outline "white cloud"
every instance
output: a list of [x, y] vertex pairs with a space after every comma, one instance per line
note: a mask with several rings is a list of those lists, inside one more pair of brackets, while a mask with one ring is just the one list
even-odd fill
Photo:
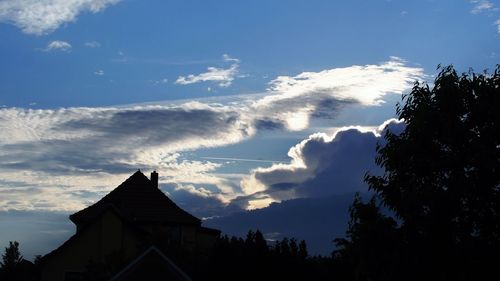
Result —
[[207, 72], [203, 73], [197, 75], [191, 74], [187, 76], [179, 76], [175, 83], [178, 84], [185, 85], [208, 81], [213, 82], [218, 82], [219, 87], [227, 87], [231, 85], [238, 71], [238, 64], [233, 64], [229, 68], [225, 68], [208, 67]]
[[166, 84], [170, 81], [166, 78], [162, 78], [164, 79], [156, 80], [149, 80], [149, 83], [154, 84], [152, 85]]
[[484, 12], [490, 11], [495, 9], [495, 5], [491, 2], [487, 0], [474, 0], [470, 1], [474, 6], [470, 13], [477, 14]]
[[275, 124], [277, 123], [284, 124], [289, 130], [301, 130], [308, 127], [310, 118], [316, 115], [328, 116], [334, 114], [339, 106], [349, 103], [360, 103], [367, 106], [381, 105], [384, 96], [391, 93], [400, 94], [410, 89], [415, 80], [421, 80], [425, 77], [421, 68], [407, 66], [405, 61], [396, 57], [392, 57], [389, 61], [376, 65], [354, 66], [330, 69], [317, 72], [304, 72], [294, 76], [280, 76], [270, 82], [270, 87], [266, 96], [256, 101], [253, 106], [255, 114], [262, 114], [261, 119]]
[[220, 87], [229, 87], [237, 76], [240, 59], [233, 58], [226, 54], [224, 54], [222, 59], [226, 62], [232, 62], [233, 64], [228, 68], [208, 67], [206, 72], [195, 75], [191, 74], [187, 76], [179, 76], [175, 83], [178, 84], [185, 85], [197, 83], [202, 82], [217, 82]]
[[342, 100], [354, 100], [365, 105], [375, 105], [383, 103], [382, 97], [388, 93], [395, 93], [399, 94], [408, 89], [412, 82], [423, 77], [423, 70], [419, 68], [409, 67], [405, 65], [405, 61], [397, 57], [391, 57], [390, 61], [377, 65], [352, 66], [350, 67], [330, 69], [317, 72], [304, 72], [294, 76], [280, 76], [270, 82], [271, 87], [269, 89], [272, 95], [262, 100], [261, 103], [271, 103], [280, 100], [304, 96], [323, 95], [328, 95], [334, 98]]
[[75, 21], [80, 13], [85, 12], [89, 12], [96, 13], [103, 10], [108, 6], [118, 3], [121, 0], [4, 0], [0, 2], [0, 22], [13, 23], [25, 33], [39, 35], [47, 34], [54, 31], [63, 24]]
[[[9, 187], [9, 195], [0, 192], [0, 209], [15, 209], [76, 210], [87, 204], [118, 184], [135, 169], [159, 169], [163, 183], [181, 187], [170, 190], [200, 197], [211, 192], [210, 198], [223, 203], [233, 202], [238, 196], [253, 195], [249, 199], [255, 206], [281, 198], [294, 195], [287, 191], [257, 194], [268, 189], [269, 182], [258, 176], [251, 177], [246, 181], [254, 179], [255, 185], [239, 185], [242, 175], [235, 176], [218, 174], [217, 169], [223, 167], [225, 163], [215, 163], [209, 159], [195, 161], [183, 158], [191, 151], [234, 144], [250, 138], [260, 130], [288, 129], [297, 130], [307, 128], [310, 118], [331, 118], [346, 102], [372, 106], [380, 103], [384, 95], [391, 93], [400, 93], [411, 88], [414, 79], [423, 78], [422, 69], [406, 66], [403, 60], [394, 59], [377, 65], [354, 66], [304, 73], [286, 78], [280, 77], [273, 81], [268, 93], [195, 101], [149, 105], [134, 105], [115, 107], [43, 109], [1, 108], [0, 114], [0, 181], [16, 180], [27, 186], [19, 189], [15, 186]], [[290, 175], [290, 182], [299, 183], [315, 174], [311, 158], [302, 157], [305, 150], [297, 148], [294, 153], [295, 161], [289, 165], [282, 164], [282, 172]], [[329, 141], [326, 137], [315, 136], [314, 140], [319, 144], [322, 137], [326, 146]], [[26, 191], [34, 186], [40, 191], [36, 193]], [[85, 198], [81, 191], [82, 185], [86, 187]], [[13, 206], [9, 201], [23, 202]], [[69, 203], [61, 205], [61, 197]], [[300, 195], [301, 189], [293, 189]]]
[[93, 73], [98, 76], [103, 76], [104, 75], [104, 71], [102, 70], [98, 70]]
[[236, 58], [232, 57], [231, 56], [227, 54], [223, 54], [223, 60], [227, 62], [241, 63], [240, 62], [240, 60]]
[[83, 44], [87, 47], [92, 48], [98, 48], [102, 45], [99, 42], [95, 41], [88, 41], [90, 42], [85, 42], [85, 44]]
[[71, 44], [65, 41], [56, 40], [51, 42], [50, 42], [44, 50], [47, 51], [53, 51], [57, 50], [64, 51], [68, 51], [72, 48]]
[[[500, 9], [495, 6], [491, 1], [485, 0], [472, 0], [469, 2], [475, 5], [471, 11], [471, 13], [475, 14], [479, 14], [489, 12], [490, 17], [492, 14], [498, 14], [498, 11], [500, 11]], [[499, 19], [494, 23], [496, 24], [498, 33], [500, 33], [500, 19]]]
[[364, 175], [367, 171], [375, 174], [380, 169], [375, 165], [376, 147], [377, 142], [381, 141], [381, 135], [388, 127], [393, 133], [401, 132], [405, 124], [392, 118], [377, 128], [369, 127], [350, 127], [340, 128], [334, 133], [330, 135], [322, 133], [313, 134], [290, 149], [288, 155], [291, 159], [289, 164], [275, 164], [267, 168], [258, 168], [252, 171], [251, 175], [243, 179], [241, 183], [243, 192], [247, 194], [245, 207], [249, 209], [265, 207], [273, 202], [304, 197], [315, 197], [361, 191], [365, 191], [367, 187], [363, 181]]

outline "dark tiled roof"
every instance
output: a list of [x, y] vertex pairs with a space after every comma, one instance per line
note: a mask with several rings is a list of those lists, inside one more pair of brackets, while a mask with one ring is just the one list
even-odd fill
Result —
[[70, 219], [76, 224], [85, 223], [91, 220], [100, 214], [103, 209], [111, 205], [123, 216], [132, 222], [158, 222], [178, 224], [190, 224], [201, 225], [201, 221], [180, 208], [159, 189], [151, 183], [151, 182], [142, 172], [137, 171], [124, 182], [96, 203], [70, 216]]

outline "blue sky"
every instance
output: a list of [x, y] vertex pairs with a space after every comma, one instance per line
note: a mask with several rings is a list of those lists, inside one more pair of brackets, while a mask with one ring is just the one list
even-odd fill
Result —
[[[161, 176], [162, 189], [182, 206], [201, 217], [224, 216], [235, 211], [265, 207], [272, 202], [302, 198], [314, 198], [365, 190], [360, 177], [366, 170], [377, 171], [372, 161], [374, 144], [384, 128], [379, 127], [394, 116], [394, 106], [402, 94], [410, 90], [415, 80], [431, 81], [438, 64], [454, 64], [459, 71], [493, 69], [500, 59], [500, 4], [496, 1], [439, 0], [317, 1], [282, 0], [250, 1], [149, 1], [119, 0], [51, 1], [1, 0], [0, 5], [0, 176], [0, 229], [12, 225], [20, 218], [56, 217], [79, 210], [97, 200], [139, 168], [147, 172], [157, 168]], [[14, 227], [5, 235], [0, 234], [0, 245], [22, 232]], [[67, 225], [57, 231], [59, 239], [70, 235]], [[23, 237], [25, 244], [34, 245], [39, 236]], [[27, 248], [28, 254], [50, 250], [50, 248]], [[36, 224], [32, 231], [51, 232]], [[338, 163], [352, 163], [347, 170]]]

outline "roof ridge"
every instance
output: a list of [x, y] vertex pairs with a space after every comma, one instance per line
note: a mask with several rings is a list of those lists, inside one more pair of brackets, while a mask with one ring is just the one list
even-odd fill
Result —
[[98, 214], [100, 209], [104, 207], [108, 204], [113, 204], [124, 216], [142, 221], [157, 221], [183, 223], [192, 224], [201, 224], [201, 220], [195, 217], [180, 207], [172, 200], [160, 189], [153, 185], [151, 181], [139, 170], [138, 170], [118, 186], [95, 203], [71, 215], [70, 220], [77, 224], [81, 222], [87, 221]]

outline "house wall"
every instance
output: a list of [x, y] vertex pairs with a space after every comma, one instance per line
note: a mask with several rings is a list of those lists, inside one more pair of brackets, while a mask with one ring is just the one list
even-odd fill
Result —
[[105, 262], [113, 265], [120, 266], [123, 261], [129, 260], [138, 253], [137, 240], [132, 232], [127, 230], [119, 218], [113, 212], [109, 211], [103, 214], [99, 220], [97, 220], [78, 232], [76, 236], [69, 241], [52, 255], [48, 257], [44, 263], [41, 274], [42, 281], [63, 281], [65, 277], [65, 272], [84, 272], [89, 261], [100, 262]]
[[217, 240], [218, 235], [216, 234], [199, 231], [197, 234], [197, 248], [199, 252], [203, 254], [208, 254], [212, 250]]
[[137, 232], [124, 223], [113, 210], [108, 210], [97, 219], [78, 231], [77, 234], [52, 254], [48, 256], [44, 263], [41, 274], [42, 281], [64, 281], [66, 272], [85, 272], [89, 261], [105, 264], [110, 272], [117, 272], [128, 262], [136, 257], [146, 247], [153, 243], [161, 248], [168, 249], [170, 245], [179, 245], [181, 249], [196, 255], [208, 256], [208, 252], [213, 246], [217, 236], [200, 230], [198, 225], [174, 225], [150, 224], [142, 225], [143, 230], [150, 233], [145, 237], [137, 236]]

